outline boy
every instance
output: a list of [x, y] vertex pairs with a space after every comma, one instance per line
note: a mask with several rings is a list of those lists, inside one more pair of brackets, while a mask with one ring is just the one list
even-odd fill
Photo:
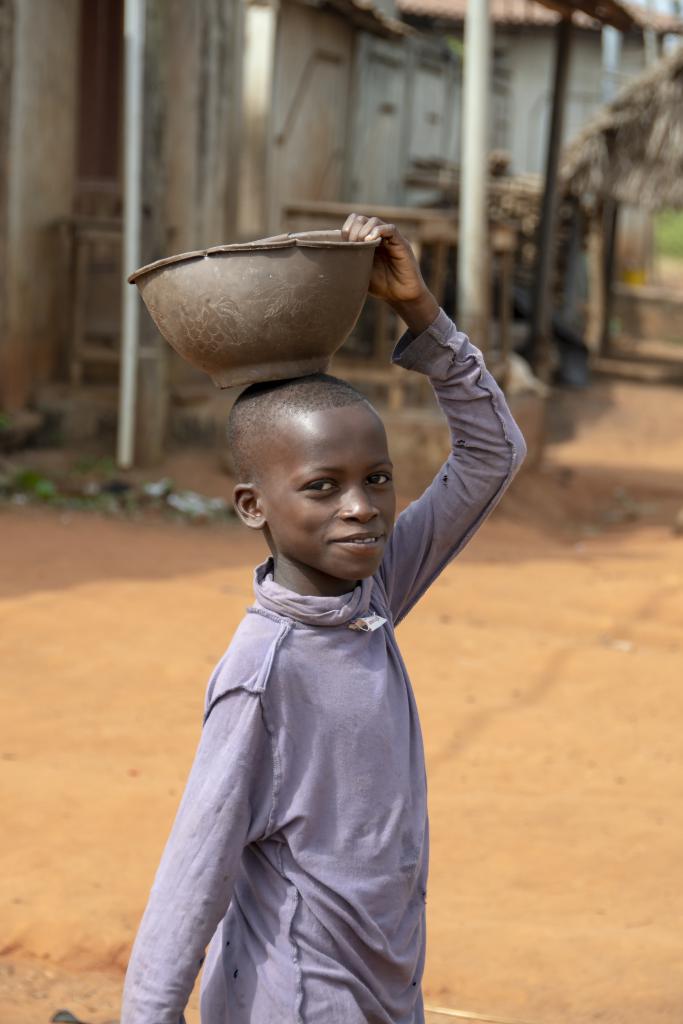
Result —
[[209, 943], [202, 981], [202, 1024], [420, 1024], [424, 1020], [420, 987], [424, 961], [428, 836], [424, 758], [415, 702], [393, 629], [476, 530], [504, 492], [525, 453], [524, 441], [481, 355], [440, 310], [425, 285], [409, 245], [391, 224], [352, 214], [342, 229], [349, 240], [379, 238], [369, 292], [387, 301], [409, 326], [393, 357], [399, 365], [429, 375], [452, 433], [452, 453], [426, 492], [394, 522], [395, 498], [384, 427], [372, 406], [348, 384], [324, 375], [249, 387], [235, 404], [228, 427], [239, 479], [233, 498], [243, 524], [264, 534], [272, 555], [255, 573], [256, 599], [209, 682], [203, 731], [188, 783], [140, 927], [126, 977], [122, 1024], [178, 1024]]

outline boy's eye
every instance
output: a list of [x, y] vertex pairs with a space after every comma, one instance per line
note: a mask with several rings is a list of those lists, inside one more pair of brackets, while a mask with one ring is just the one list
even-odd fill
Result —
[[380, 472], [371, 475], [367, 480], [372, 484], [379, 485], [383, 485], [389, 483], [392, 478], [390, 474], [385, 472]]
[[326, 492], [332, 490], [334, 487], [334, 483], [329, 480], [317, 480], [319, 481], [314, 481], [306, 485], [305, 490], [313, 490], [317, 492]]

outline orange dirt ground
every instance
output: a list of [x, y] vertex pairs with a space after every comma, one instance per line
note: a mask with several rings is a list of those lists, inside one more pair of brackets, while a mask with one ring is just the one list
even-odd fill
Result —
[[[679, 1024], [683, 1002], [683, 859], [681, 855], [683, 779], [683, 538], [671, 528], [683, 500], [683, 391], [604, 382], [587, 393], [554, 400], [555, 430], [581, 410], [578, 436], [550, 446], [544, 470], [523, 475], [494, 518], [401, 627], [400, 636], [420, 707], [428, 759], [432, 831], [426, 1002], [541, 1023]], [[0, 941], [0, 1023], [43, 1024], [61, 1007], [97, 1024], [117, 1018], [121, 981], [131, 943], [198, 739], [204, 683], [243, 612], [260, 547], [236, 526], [196, 527], [7, 508], [1, 513], [0, 648], [3, 795], [0, 894], [4, 908]], [[177, 474], [202, 475], [186, 453], [170, 468]], [[199, 1022], [194, 1000], [187, 1020]]]

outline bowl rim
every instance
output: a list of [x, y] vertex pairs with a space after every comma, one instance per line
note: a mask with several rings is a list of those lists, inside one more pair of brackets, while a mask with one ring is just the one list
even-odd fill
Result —
[[320, 229], [315, 230], [287, 233], [243, 243], [231, 243], [174, 255], [150, 263], [139, 268], [129, 275], [127, 279], [128, 283], [135, 284], [144, 276], [159, 269], [176, 264], [238, 252], [254, 252], [299, 247], [303, 248], [334, 249], [348, 248], [359, 249], [376, 248], [382, 239], [354, 241], [342, 240], [340, 229]]

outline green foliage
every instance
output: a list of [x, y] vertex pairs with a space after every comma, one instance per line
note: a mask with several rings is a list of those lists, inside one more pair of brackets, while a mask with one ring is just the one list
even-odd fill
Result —
[[57, 494], [57, 488], [53, 481], [33, 470], [25, 469], [16, 474], [12, 482], [13, 488], [16, 492], [27, 495], [39, 500], [48, 502], [53, 500]]
[[80, 458], [75, 462], [74, 467], [75, 472], [85, 475], [94, 475], [100, 477], [107, 477], [115, 475], [117, 469], [116, 464], [112, 458], [95, 456], [85, 456]]
[[[74, 474], [54, 481], [35, 469], [13, 467], [8, 463], [0, 466], [0, 503], [5, 502], [20, 506], [37, 503], [49, 503], [53, 508], [87, 510], [109, 515], [136, 517], [147, 511], [153, 511], [195, 523], [227, 521], [234, 516], [232, 506], [224, 498], [207, 496], [193, 491], [176, 491], [170, 477], [138, 484], [116, 478], [97, 480], [91, 475], [85, 480], [82, 475], [87, 467], [84, 459]], [[100, 459], [86, 463], [92, 472], [103, 473], [111, 461]]]
[[455, 36], [447, 35], [445, 39], [447, 45], [452, 54], [462, 59], [464, 55], [464, 45], [462, 40]]
[[655, 243], [658, 256], [683, 260], [683, 211], [665, 210], [655, 216]]

